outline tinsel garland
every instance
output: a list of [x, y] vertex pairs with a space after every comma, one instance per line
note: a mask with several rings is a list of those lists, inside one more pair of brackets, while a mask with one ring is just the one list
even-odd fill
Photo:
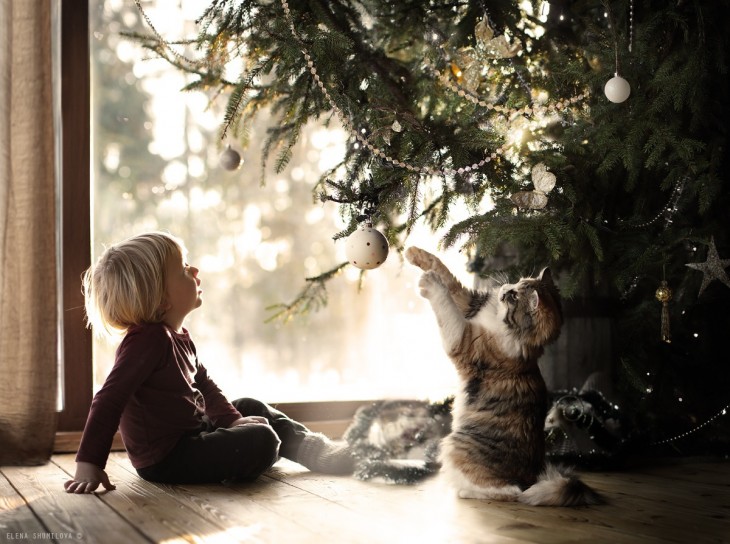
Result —
[[[399, 400], [379, 401], [359, 409], [344, 436], [357, 460], [354, 476], [362, 480], [380, 479], [394, 484], [413, 484], [437, 472], [440, 467], [438, 457], [440, 441], [451, 431], [453, 396], [442, 401], [433, 403], [416, 400]], [[581, 390], [564, 390], [552, 392], [545, 426], [546, 446], [546, 457], [550, 462], [577, 465], [588, 468], [605, 468], [616, 465], [622, 458], [628, 444], [626, 422], [619, 406], [608, 401], [601, 392], [584, 386]]]
[[360, 479], [365, 480], [381, 478], [388, 482], [399, 484], [412, 484], [438, 471], [440, 466], [437, 460], [440, 440], [450, 432], [453, 396], [442, 401], [433, 403], [415, 400], [397, 400], [379, 401], [359, 409], [344, 436], [357, 460], [354, 476]]
[[609, 402], [601, 392], [596, 389], [569, 390], [555, 391], [550, 394], [551, 405], [546, 418], [546, 457], [549, 461], [591, 468], [606, 468], [617, 463], [622, 457], [628, 443], [627, 425], [626, 420], [618, 405]]

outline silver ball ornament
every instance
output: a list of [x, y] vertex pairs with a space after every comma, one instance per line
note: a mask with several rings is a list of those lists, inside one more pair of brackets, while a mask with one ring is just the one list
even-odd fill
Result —
[[239, 168], [243, 161], [239, 153], [235, 150], [229, 145], [223, 152], [220, 156], [219, 161], [220, 166], [226, 170], [230, 171], [234, 171]]
[[615, 103], [622, 103], [629, 97], [631, 89], [628, 81], [616, 74], [606, 83], [604, 88], [604, 92], [609, 101]]
[[346, 255], [349, 262], [354, 266], [360, 269], [365, 270], [373, 269], [378, 267], [385, 262], [389, 252], [389, 246], [387, 240], [383, 234], [369, 225], [364, 225], [350, 235], [346, 241]]

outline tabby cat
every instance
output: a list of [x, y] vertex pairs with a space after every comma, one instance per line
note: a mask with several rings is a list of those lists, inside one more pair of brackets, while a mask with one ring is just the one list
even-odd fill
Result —
[[452, 431], [442, 442], [440, 457], [443, 472], [462, 498], [469, 498], [517, 501], [533, 505], [571, 506], [601, 503], [601, 497], [567, 470], [546, 464], [544, 427], [548, 402], [546, 386], [538, 367], [538, 360], [546, 345], [558, 339], [562, 323], [562, 312], [559, 292], [547, 268], [536, 278], [524, 278], [515, 284], [507, 284], [482, 292], [465, 288], [436, 256], [412, 246], [406, 252], [406, 259], [424, 271], [419, 286], [421, 295], [428, 299], [435, 314], [445, 349], [456, 368], [462, 386], [454, 401]]

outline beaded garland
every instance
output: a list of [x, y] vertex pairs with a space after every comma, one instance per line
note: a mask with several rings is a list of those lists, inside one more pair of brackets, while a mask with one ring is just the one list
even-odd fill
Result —
[[194, 66], [203, 66], [205, 61], [190, 59], [172, 48], [170, 42], [166, 41], [158, 31], [145, 11], [142, 6], [140, 0], [134, 0], [137, 8], [143, 18], [152, 31], [159, 42], [162, 45], [176, 58], [184, 63]]
[[[459, 168], [416, 166], [400, 160], [390, 155], [375, 145], [360, 131], [355, 128], [352, 122], [335, 102], [321, 78], [311, 56], [298, 36], [287, 0], [280, 0], [292, 35], [299, 44], [309, 71], [320, 90], [346, 130], [361, 144], [376, 156], [393, 166], [400, 167], [417, 174], [434, 176], [441, 175], [449, 176], [465, 174], [479, 169], [506, 152], [510, 145], [505, 143], [476, 163]], [[546, 114], [566, 109], [589, 96], [587, 92], [568, 99], [544, 106], [532, 104], [519, 108], [513, 108], [491, 103], [456, 85], [447, 77], [428, 64], [426, 68], [431, 70], [440, 82], [457, 95], [474, 104], [507, 116], [519, 115]], [[143, 8], [139, 0], [134, 0], [140, 13], [160, 43], [175, 57], [184, 62], [193, 66], [203, 65], [203, 61], [190, 59], [175, 50], [160, 34]]]
[[620, 228], [624, 230], [638, 230], [647, 228], [653, 225], [661, 219], [665, 218], [664, 228], [671, 224], [673, 215], [678, 211], [678, 202], [684, 189], [685, 183], [689, 180], [688, 176], [684, 176], [675, 183], [666, 205], [650, 219], [639, 223], [632, 223], [626, 220], [618, 218], [617, 222]]
[[324, 95], [331, 108], [336, 114], [345, 128], [366, 148], [378, 157], [392, 165], [406, 169], [410, 172], [434, 176], [441, 175], [451, 175], [462, 174], [477, 170], [504, 153], [510, 145], [504, 144], [479, 162], [459, 168], [438, 168], [422, 166], [414, 166], [389, 155], [381, 149], [371, 143], [368, 138], [355, 128], [350, 120], [335, 102], [320, 77], [311, 56], [298, 37], [287, 0], [280, 0], [293, 37], [298, 41], [309, 70], [313, 78]]
[[[345, 128], [366, 148], [379, 158], [394, 166], [404, 168], [411, 172], [415, 173], [435, 176], [440, 175], [452, 176], [457, 174], [461, 175], [478, 169], [505, 153], [510, 146], [506, 142], [479, 162], [459, 168], [415, 166], [393, 157], [370, 142], [366, 136], [356, 129], [351, 121], [333, 99], [320, 77], [314, 62], [298, 35], [287, 0], [280, 0], [292, 35], [298, 42], [310, 73], [332, 109], [336, 114]], [[519, 114], [530, 114], [539, 112], [560, 111], [586, 98], [589, 93], [582, 93], [570, 99], [557, 102], [553, 105], [545, 107], [530, 105], [520, 108], [509, 108], [487, 102], [456, 86], [445, 77], [440, 77], [448, 88], [460, 96], [475, 104], [506, 115]]]
[[529, 105], [519, 108], [513, 108], [491, 103], [481, 98], [470, 91], [452, 82], [450, 78], [429, 65], [427, 65], [442, 84], [448, 89], [459, 96], [474, 104], [502, 114], [509, 117], [515, 115], [528, 115], [539, 114], [544, 115], [554, 112], [559, 112], [589, 97], [590, 93], [587, 92], [581, 93], [569, 99], [559, 100], [553, 104], [542, 106], [534, 104]]

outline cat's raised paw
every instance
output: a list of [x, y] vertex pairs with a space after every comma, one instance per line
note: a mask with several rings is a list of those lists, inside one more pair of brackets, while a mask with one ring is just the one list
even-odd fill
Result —
[[431, 269], [433, 264], [434, 256], [430, 253], [413, 245], [406, 250], [405, 255], [406, 259], [412, 264], [420, 268], [425, 271]]
[[426, 298], [430, 298], [439, 289], [444, 289], [442, 281], [438, 274], [432, 271], [427, 271], [422, 276], [419, 282], [420, 295]]

